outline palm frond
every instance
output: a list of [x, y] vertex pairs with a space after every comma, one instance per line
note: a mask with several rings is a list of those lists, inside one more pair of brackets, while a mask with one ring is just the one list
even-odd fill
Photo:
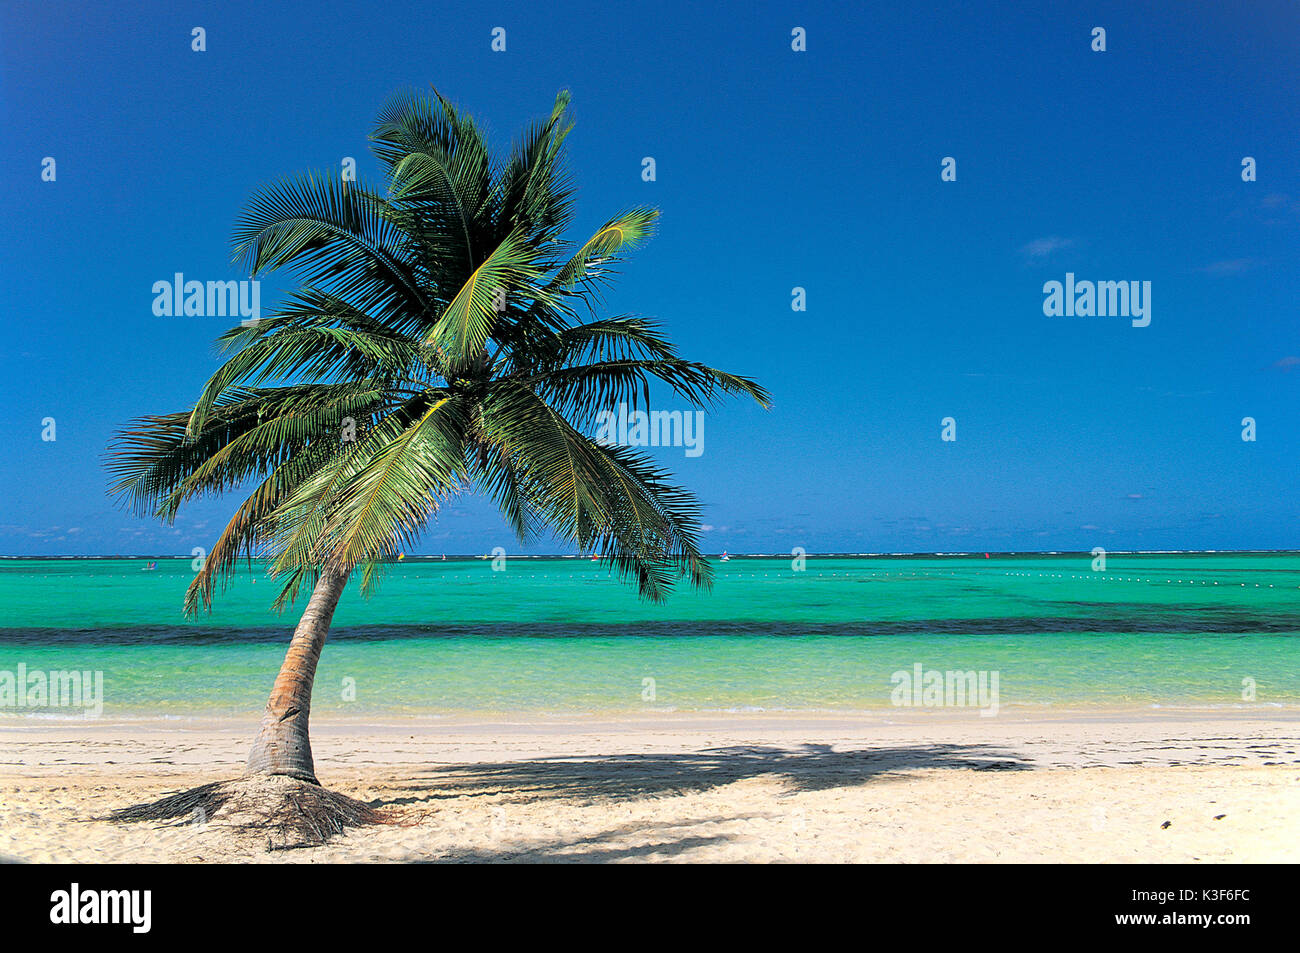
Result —
[[541, 294], [534, 286], [543, 273], [536, 265], [537, 250], [513, 232], [476, 268], [447, 307], [424, 342], [434, 347], [448, 368], [458, 370], [479, 356], [487, 342], [506, 298], [513, 293], [535, 298]]
[[582, 552], [595, 552], [622, 575], [635, 577], [642, 595], [657, 601], [665, 597], [675, 578], [686, 575], [695, 586], [707, 586], [712, 576], [699, 550], [694, 528], [699, 518], [698, 502], [643, 457], [625, 448], [604, 446], [578, 432], [562, 415], [522, 385], [500, 387], [482, 406], [482, 431], [496, 444], [514, 448], [506, 464], [512, 467], [512, 481], [521, 499], [558, 536], [576, 544]]
[[639, 207], [621, 213], [608, 221], [557, 271], [551, 287], [558, 289], [569, 289], [579, 282], [589, 282], [605, 276], [600, 267], [614, 258], [617, 253], [635, 248], [651, 237], [659, 214], [655, 208]]

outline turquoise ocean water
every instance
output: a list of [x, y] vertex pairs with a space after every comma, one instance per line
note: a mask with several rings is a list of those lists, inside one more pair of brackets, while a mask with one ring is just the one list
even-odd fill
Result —
[[[359, 717], [477, 712], [563, 714], [646, 711], [851, 711], [889, 709], [899, 670], [997, 672], [1000, 708], [1300, 706], [1300, 553], [1261, 554], [1110, 554], [1105, 572], [1092, 572], [1090, 555], [810, 558], [799, 572], [788, 558], [740, 558], [715, 563], [716, 585], [708, 595], [681, 590], [660, 606], [646, 603], [596, 564], [580, 559], [508, 559], [502, 572], [485, 560], [405, 561], [391, 565], [377, 594], [366, 601], [350, 586], [340, 605], [317, 677], [314, 712]], [[161, 558], [150, 572], [144, 559], [0, 559], [0, 696], [5, 672], [101, 671], [104, 685], [103, 717], [247, 716], [261, 710], [297, 615], [269, 611], [275, 588], [256, 564], [232, 585], [209, 616], [187, 622], [180, 611], [191, 560]], [[81, 717], [80, 711], [9, 703], [0, 719]]]

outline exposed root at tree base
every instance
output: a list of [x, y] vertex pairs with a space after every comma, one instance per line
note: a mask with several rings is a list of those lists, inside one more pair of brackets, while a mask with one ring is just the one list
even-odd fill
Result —
[[151, 802], [131, 806], [110, 812], [108, 820], [120, 822], [158, 821], [174, 825], [221, 826], [242, 834], [266, 834], [268, 850], [317, 846], [352, 827], [395, 822], [386, 813], [363, 802], [312, 783], [282, 776], [258, 775], [226, 781], [213, 782]]

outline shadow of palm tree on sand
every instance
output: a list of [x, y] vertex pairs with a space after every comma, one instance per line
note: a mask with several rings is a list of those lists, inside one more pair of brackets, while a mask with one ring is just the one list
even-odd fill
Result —
[[371, 802], [374, 808], [462, 797], [495, 795], [507, 800], [560, 799], [578, 801], [596, 799], [619, 801], [666, 795], [696, 793], [750, 778], [780, 778], [796, 793], [865, 784], [882, 774], [921, 769], [1024, 770], [1032, 767], [1025, 758], [993, 746], [944, 744], [839, 751], [826, 744], [806, 744], [793, 748], [758, 746], [723, 747], [683, 753], [619, 754], [458, 765], [430, 768], [427, 779], [418, 779], [408, 786], [411, 796]]
[[[648, 798], [705, 793], [743, 780], [773, 778], [783, 781], [791, 794], [864, 785], [883, 776], [924, 769], [995, 770], [1029, 770], [1032, 766], [1025, 757], [994, 746], [943, 744], [837, 750], [825, 744], [805, 744], [795, 747], [737, 746], [682, 753], [617, 754], [433, 767], [407, 786], [409, 795], [371, 802], [372, 807], [432, 804], [449, 799], [484, 796], [503, 806], [543, 801], [572, 805], [618, 805]], [[525, 862], [604, 863], [632, 859], [687, 859], [695, 849], [727, 846], [752, 822], [770, 833], [770, 821], [781, 813], [710, 815], [667, 821], [644, 817], [595, 831], [555, 831], [541, 839], [515, 840], [506, 821], [500, 840], [457, 849], [437, 858], [408, 856], [410, 862]]]

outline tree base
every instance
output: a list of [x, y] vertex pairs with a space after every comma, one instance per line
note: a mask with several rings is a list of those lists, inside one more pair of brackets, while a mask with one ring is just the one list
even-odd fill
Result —
[[157, 821], [174, 825], [193, 824], [200, 828], [215, 824], [243, 834], [266, 834], [268, 850], [318, 846], [351, 828], [392, 822], [385, 813], [361, 801], [296, 778], [271, 775], [252, 775], [233, 780], [214, 782], [146, 803], [134, 805], [111, 812], [107, 819], [117, 822]]

